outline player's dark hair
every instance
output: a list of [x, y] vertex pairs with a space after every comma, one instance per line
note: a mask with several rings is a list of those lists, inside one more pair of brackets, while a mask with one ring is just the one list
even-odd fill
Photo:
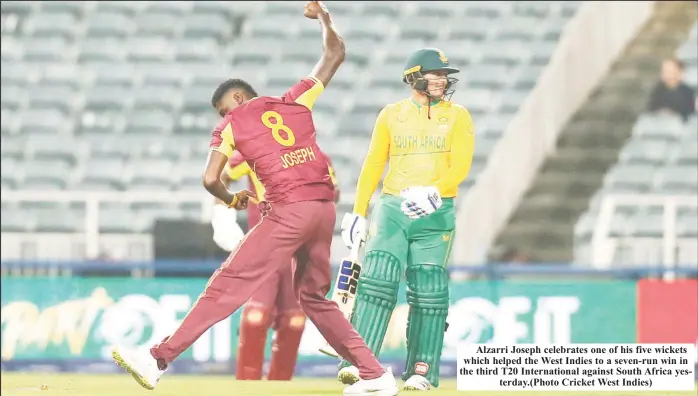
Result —
[[211, 101], [213, 107], [215, 107], [218, 102], [222, 97], [227, 92], [232, 89], [241, 89], [245, 91], [251, 98], [257, 97], [258, 95], [251, 85], [245, 81], [240, 79], [228, 79], [219, 85], [213, 94]]

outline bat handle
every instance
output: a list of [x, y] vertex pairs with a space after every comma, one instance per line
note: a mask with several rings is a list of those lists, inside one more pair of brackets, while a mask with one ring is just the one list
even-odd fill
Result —
[[350, 251], [350, 256], [349, 256], [352, 261], [354, 261], [358, 260], [359, 253], [364, 241], [360, 239], [353, 244]]

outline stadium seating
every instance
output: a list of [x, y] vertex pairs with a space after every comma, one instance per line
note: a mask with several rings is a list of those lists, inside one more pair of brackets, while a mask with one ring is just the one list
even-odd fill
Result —
[[[589, 244], [603, 195], [610, 193], [696, 195], [698, 191], [698, 122], [695, 116], [684, 123], [678, 116], [646, 113], [640, 116], [634, 126], [632, 135], [620, 152], [618, 162], [606, 175], [603, 188], [596, 193], [587, 212], [580, 217], [575, 228], [575, 259], [579, 262], [589, 262]], [[610, 227], [610, 236], [618, 238], [661, 238], [664, 232], [663, 223], [663, 207], [653, 207], [619, 206], [613, 215]], [[677, 57], [686, 63], [685, 81], [695, 88], [698, 74], [698, 23], [692, 29], [689, 39], [677, 50]], [[694, 207], [679, 207], [677, 215], [677, 237], [695, 239], [698, 235], [698, 209]], [[614, 259], [616, 263], [632, 262], [639, 265], [657, 262], [657, 257], [646, 256], [638, 261], [637, 256], [630, 260], [630, 253], [618, 249]], [[679, 252], [681, 264], [694, 263], [698, 260], [694, 246]]]
[[[250, 80], [261, 94], [277, 95], [309, 72], [321, 53], [318, 25], [301, 17], [303, 2], [182, 1], [178, 2], [69, 2], [15, 1], [2, 3], [2, 189], [119, 191], [132, 190], [187, 191], [200, 188], [198, 177], [205, 156], [209, 132], [217, 117], [210, 107], [209, 97], [219, 81], [234, 76]], [[320, 144], [338, 163], [338, 176], [344, 191], [344, 206], [349, 204], [375, 117], [383, 105], [407, 96], [407, 88], [401, 81], [402, 64], [407, 55], [419, 47], [439, 46], [462, 71], [454, 101], [469, 107], [481, 137], [469, 184], [474, 182], [492, 147], [547, 62], [566, 23], [581, 1], [524, 2], [370, 2], [348, 1], [331, 4], [337, 24], [346, 39], [347, 61], [314, 109]], [[99, 219], [104, 230], [131, 232], [147, 229], [149, 219], [159, 216], [197, 215], [177, 206], [164, 212], [126, 206], [106, 208]], [[47, 216], [38, 209], [27, 209], [20, 220], [3, 216], [2, 229], [47, 230], [56, 228], [77, 231], [82, 226], [80, 209], [67, 206], [60, 217]], [[675, 185], [668, 170], [666, 183]]]

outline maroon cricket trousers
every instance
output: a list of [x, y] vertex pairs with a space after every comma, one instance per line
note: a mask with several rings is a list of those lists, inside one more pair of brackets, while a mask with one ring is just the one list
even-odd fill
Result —
[[380, 377], [385, 371], [365, 343], [341, 312], [336, 303], [325, 298], [331, 286], [330, 248], [336, 218], [334, 201], [303, 201], [286, 204], [274, 203], [267, 215], [247, 234], [237, 248], [211, 277], [204, 291], [176, 331], [162, 342], [151, 349], [151, 354], [162, 365], [173, 361], [196, 341], [210, 327], [233, 314], [281, 267], [292, 263], [291, 259], [295, 254], [297, 265], [294, 275], [294, 293], [303, 310], [331, 346], [345, 359], [359, 369], [361, 378], [370, 379]]
[[[259, 289], [252, 295], [248, 304], [257, 305], [274, 310], [274, 314], [277, 318], [287, 312], [300, 310], [301, 308], [295, 296], [292, 284], [293, 274], [293, 266], [282, 266], [275, 274], [270, 277], [263, 287]], [[248, 218], [248, 230], [252, 229], [262, 220], [262, 216], [259, 206], [250, 202], [247, 210]], [[250, 188], [254, 188], [251, 182]]]

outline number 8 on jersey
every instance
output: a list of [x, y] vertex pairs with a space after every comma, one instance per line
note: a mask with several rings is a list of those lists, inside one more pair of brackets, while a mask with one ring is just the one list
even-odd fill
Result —
[[[262, 114], [261, 119], [263, 124], [270, 129], [275, 141], [281, 145], [286, 147], [290, 147], [294, 145], [296, 140], [293, 131], [288, 126], [284, 124], [283, 118], [277, 111], [267, 111]], [[281, 137], [280, 131], [285, 132], [287, 138]], [[274, 120], [273, 123], [270, 121]]]

